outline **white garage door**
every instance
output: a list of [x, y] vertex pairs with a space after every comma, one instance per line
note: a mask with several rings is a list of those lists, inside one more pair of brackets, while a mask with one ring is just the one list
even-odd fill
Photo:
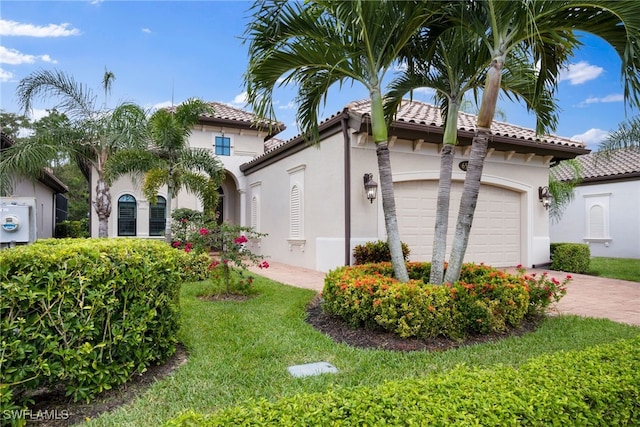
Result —
[[[468, 247], [464, 262], [480, 262], [497, 267], [514, 266], [521, 263], [520, 215], [520, 194], [514, 191], [482, 184], [476, 209]], [[437, 193], [437, 181], [412, 181], [394, 183], [399, 227], [402, 241], [407, 243], [411, 250], [410, 260], [415, 261], [429, 261], [432, 255], [433, 235], [435, 220]], [[456, 182], [452, 187], [447, 248], [448, 259], [453, 238], [462, 188], [462, 183]]]

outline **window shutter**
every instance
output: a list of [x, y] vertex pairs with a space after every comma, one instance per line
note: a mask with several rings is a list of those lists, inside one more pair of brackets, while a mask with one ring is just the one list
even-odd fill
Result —
[[295, 184], [291, 189], [290, 198], [290, 238], [300, 238], [302, 234], [301, 231], [302, 222], [301, 219], [302, 212], [300, 188]]

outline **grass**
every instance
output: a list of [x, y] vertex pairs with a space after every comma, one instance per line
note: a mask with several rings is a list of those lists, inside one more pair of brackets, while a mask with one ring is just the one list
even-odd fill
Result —
[[[242, 403], [251, 398], [273, 400], [303, 392], [322, 392], [329, 388], [379, 384], [387, 380], [424, 377], [433, 373], [446, 371], [460, 364], [486, 367], [501, 363], [516, 366], [538, 355], [565, 350], [577, 350], [603, 343], [639, 336], [640, 328], [601, 319], [591, 319], [574, 316], [560, 316], [547, 318], [536, 332], [495, 342], [436, 353], [416, 352], [406, 353], [358, 349], [334, 342], [304, 322], [306, 306], [315, 292], [282, 285], [264, 278], [257, 278], [254, 283], [259, 294], [250, 300], [237, 302], [225, 301], [210, 302], [199, 300], [196, 296], [203, 293], [207, 286], [204, 282], [185, 284], [182, 291], [182, 324], [180, 339], [189, 349], [189, 361], [171, 376], [156, 383], [130, 404], [89, 422], [89, 426], [122, 426], [161, 425], [179, 413], [190, 409], [209, 414], [217, 409]], [[294, 379], [287, 371], [287, 366], [326, 360], [340, 369], [338, 374]]]
[[624, 280], [640, 282], [640, 259], [594, 257], [590, 261], [590, 266], [588, 274], [598, 276]]

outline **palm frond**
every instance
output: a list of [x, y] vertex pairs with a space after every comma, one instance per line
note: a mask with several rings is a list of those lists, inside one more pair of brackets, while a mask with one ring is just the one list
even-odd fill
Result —
[[139, 149], [122, 149], [112, 153], [104, 166], [104, 174], [106, 182], [110, 184], [122, 176], [127, 175], [138, 175], [143, 174], [152, 169], [161, 168], [167, 163], [151, 152]]

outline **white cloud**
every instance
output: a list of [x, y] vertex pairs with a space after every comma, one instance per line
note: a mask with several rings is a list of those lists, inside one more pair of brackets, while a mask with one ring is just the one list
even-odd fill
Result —
[[235, 96], [235, 97], [231, 103], [232, 105], [237, 106], [245, 106], [247, 103], [247, 92], [245, 91]]
[[280, 105], [279, 104], [278, 109], [285, 110], [292, 110], [296, 108], [296, 104], [292, 101], [290, 101], [285, 105]]
[[571, 85], [578, 85], [597, 78], [604, 70], [602, 67], [595, 66], [590, 64], [585, 61], [581, 61], [574, 64], [570, 64], [560, 72], [558, 82], [569, 80]]
[[10, 82], [13, 77], [13, 73], [12, 73], [1, 68], [0, 69], [0, 82]]
[[152, 31], [148, 28], [142, 28], [141, 30], [143, 33], [150, 34]]
[[607, 103], [618, 102], [623, 102], [625, 97], [621, 94], [612, 94], [604, 97], [598, 98], [600, 97], [590, 97], [586, 99], [583, 103], [584, 104]]
[[32, 109], [29, 113], [28, 115], [32, 121], [37, 121], [49, 115], [51, 113], [46, 109]]
[[50, 24], [46, 26], [37, 26], [32, 24], [22, 23], [14, 21], [0, 19], [0, 36], [18, 36], [41, 37], [63, 37], [79, 35], [80, 31], [75, 28], [70, 28], [71, 24], [67, 23], [59, 24]]
[[153, 104], [150, 108], [147, 104], [146, 108], [149, 108], [151, 111], [152, 112], [160, 109], [172, 107], [172, 106], [177, 105], [171, 101], [164, 101], [159, 103]]
[[421, 87], [414, 90], [415, 93], [427, 96], [431, 96], [435, 95], [436, 92], [435, 89], [426, 87]]
[[604, 140], [609, 134], [609, 132], [601, 129], [593, 128], [581, 134], [575, 135], [571, 137], [571, 140], [584, 142], [588, 146], [593, 146], [598, 144]]
[[24, 54], [19, 51], [14, 49], [10, 49], [0, 45], [0, 63], [15, 65], [26, 64], [24, 63], [30, 64], [35, 62], [38, 60], [45, 62], [53, 63], [57, 63], [57, 61], [52, 59], [49, 55], [34, 55]]

